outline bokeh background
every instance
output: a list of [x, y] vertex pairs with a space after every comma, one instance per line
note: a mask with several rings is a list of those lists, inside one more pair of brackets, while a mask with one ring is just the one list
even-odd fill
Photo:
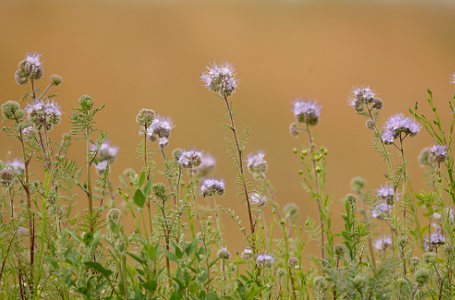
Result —
[[[160, 114], [170, 116], [176, 124], [167, 152], [177, 147], [195, 147], [208, 151], [217, 158], [217, 176], [226, 177], [228, 193], [217, 203], [236, 210], [246, 224], [247, 220], [243, 202], [236, 196], [235, 171], [225, 147], [224, 136], [231, 134], [221, 125], [225, 115], [223, 102], [201, 86], [199, 75], [211, 61], [228, 61], [236, 67], [241, 82], [238, 92], [231, 98], [237, 113], [237, 126], [250, 129], [249, 151], [264, 150], [269, 164], [268, 176], [276, 188], [276, 199], [281, 206], [293, 201], [299, 205], [302, 223], [308, 217], [317, 218], [316, 205], [301, 188], [298, 172], [301, 163], [291, 150], [307, 141], [289, 136], [288, 127], [293, 120], [291, 101], [296, 97], [316, 99], [324, 106], [318, 127], [318, 143], [328, 147], [328, 191], [333, 197], [334, 227], [340, 230], [342, 206], [339, 200], [348, 192], [351, 178], [361, 174], [368, 182], [367, 188], [376, 189], [384, 180], [385, 166], [371, 145], [371, 132], [365, 128], [365, 121], [346, 104], [352, 87], [370, 85], [384, 101], [383, 119], [397, 112], [405, 112], [418, 100], [424, 109], [428, 88], [432, 89], [445, 123], [449, 120], [447, 102], [455, 90], [455, 84], [449, 83], [449, 76], [455, 69], [455, 7], [447, 2], [367, 2], [297, 1], [38, 1], [0, 0], [0, 100], [19, 99], [24, 90], [13, 81], [16, 67], [27, 51], [41, 52], [46, 78], [55, 72], [64, 78], [57, 100], [64, 108], [63, 123], [51, 133], [56, 139], [69, 130], [69, 117], [81, 94], [93, 96], [97, 105], [105, 104], [107, 108], [98, 115], [97, 127], [108, 131], [111, 142], [120, 146], [119, 155], [112, 167], [114, 181], [127, 166], [139, 170], [143, 163], [136, 158], [136, 146], [140, 139], [134, 117], [141, 108], [151, 108]], [[423, 132], [405, 143], [411, 177], [415, 191], [423, 188], [424, 176], [416, 160], [420, 150], [433, 141]], [[229, 249], [234, 252], [243, 248], [243, 242], [229, 217], [224, 217]], [[2, 135], [0, 139], [0, 160], [16, 158], [19, 144]], [[71, 157], [82, 162], [83, 146], [76, 142], [70, 153]], [[152, 144], [158, 166], [163, 164], [156, 144]], [[310, 242], [306, 255], [317, 254], [315, 243]], [[80, 208], [85, 208], [85, 201], [81, 201]]]

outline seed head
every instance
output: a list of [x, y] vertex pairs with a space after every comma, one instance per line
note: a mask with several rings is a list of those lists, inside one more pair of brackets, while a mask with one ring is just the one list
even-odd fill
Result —
[[313, 126], [318, 123], [321, 109], [321, 105], [318, 105], [316, 101], [302, 100], [296, 99], [293, 103], [293, 108], [292, 110], [298, 122]]
[[296, 257], [290, 257], [288, 260], [288, 266], [292, 269], [296, 267], [297, 265], [298, 267], [299, 261]]
[[139, 125], [149, 128], [155, 118], [155, 113], [152, 109], [148, 109], [144, 108], [140, 110], [136, 117], [136, 120]]
[[214, 62], [211, 66], [207, 66], [207, 71], [201, 74], [201, 79], [203, 82], [205, 87], [211, 90], [221, 97], [226, 98], [230, 97], [236, 89], [238, 85], [238, 81], [236, 78], [236, 74], [233, 67], [227, 62], [223, 63], [218, 63]]

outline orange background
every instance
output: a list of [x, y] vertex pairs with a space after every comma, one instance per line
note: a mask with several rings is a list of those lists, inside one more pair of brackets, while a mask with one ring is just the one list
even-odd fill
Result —
[[[308, 216], [317, 218], [316, 204], [301, 189], [298, 173], [300, 162], [291, 149], [300, 145], [305, 139], [295, 139], [288, 134], [288, 126], [292, 121], [291, 100], [296, 97], [307, 97], [318, 100], [323, 107], [318, 131], [318, 143], [328, 147], [328, 190], [334, 200], [334, 227], [340, 229], [342, 207], [339, 201], [349, 190], [350, 178], [360, 175], [368, 180], [368, 188], [375, 189], [384, 181], [385, 166], [371, 145], [371, 132], [365, 128], [363, 117], [358, 116], [346, 103], [352, 86], [370, 85], [384, 101], [383, 119], [397, 112], [406, 113], [417, 99], [425, 109], [426, 88], [432, 89], [445, 124], [449, 121], [447, 102], [455, 90], [455, 85], [449, 83], [449, 76], [455, 69], [455, 7], [447, 5], [363, 3], [276, 1], [155, 1], [22, 1], [2, 0], [0, 4], [0, 88], [1, 101], [20, 98], [24, 90], [15, 84], [14, 75], [17, 65], [28, 50], [41, 52], [46, 79], [52, 73], [60, 74], [65, 82], [57, 90], [57, 100], [64, 108], [63, 122], [51, 134], [57, 138], [69, 129], [69, 117], [81, 94], [93, 96], [97, 105], [106, 104], [106, 109], [99, 114], [97, 127], [108, 131], [110, 140], [121, 148], [117, 159], [112, 167], [114, 180], [126, 167], [142, 168], [142, 161], [137, 159], [135, 150], [139, 139], [135, 116], [142, 107], [151, 108], [158, 113], [172, 117], [177, 126], [173, 131], [167, 152], [174, 148], [195, 146], [212, 154], [217, 158], [217, 176], [226, 177], [228, 193], [217, 203], [235, 209], [247, 225], [244, 203], [236, 195], [234, 168], [225, 149], [224, 136], [231, 134], [219, 124], [225, 121], [223, 102], [201, 86], [199, 75], [210, 61], [229, 61], [236, 67], [240, 81], [240, 89], [231, 99], [237, 112], [237, 125], [242, 128], [248, 127], [251, 133], [249, 150], [265, 149], [269, 167], [269, 177], [276, 188], [277, 201], [282, 205], [293, 201], [300, 206], [302, 221]], [[416, 161], [420, 149], [433, 142], [424, 132], [405, 142], [410, 172], [416, 191], [423, 187], [423, 174]], [[0, 139], [0, 159], [7, 160], [16, 157], [19, 145], [2, 135]], [[231, 251], [242, 250], [241, 235], [234, 230], [225, 230]], [[71, 157], [81, 161], [85, 148], [77, 141], [70, 153]], [[155, 142], [154, 157], [160, 167], [162, 162]], [[319, 253], [311, 242], [307, 254]], [[226, 216], [226, 228], [234, 228], [234, 223]]]

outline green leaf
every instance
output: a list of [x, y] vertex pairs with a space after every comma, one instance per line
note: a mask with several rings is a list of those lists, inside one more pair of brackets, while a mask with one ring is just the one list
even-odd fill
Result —
[[176, 256], [176, 255], [170, 252], [165, 249], [163, 249], [164, 252], [169, 259], [176, 262], [180, 259]]
[[140, 189], [137, 189], [134, 195], [134, 203], [142, 209], [145, 203], [145, 197], [143, 193]]
[[98, 272], [102, 274], [106, 277], [109, 277], [113, 272], [104, 268], [100, 263], [92, 261], [88, 262], [85, 262], [85, 265], [89, 268], [91, 268]]

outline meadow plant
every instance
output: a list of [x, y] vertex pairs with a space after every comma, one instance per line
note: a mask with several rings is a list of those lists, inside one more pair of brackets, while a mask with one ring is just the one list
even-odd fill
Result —
[[[357, 176], [351, 180], [351, 193], [343, 196], [327, 194], [327, 148], [316, 143], [317, 124], [324, 121], [322, 107], [317, 101], [297, 99], [292, 102], [291, 109], [294, 119], [289, 128], [290, 135], [303, 140], [301, 147], [292, 149], [302, 166], [298, 172], [305, 192], [296, 199], [297, 203], [278, 201], [268, 175], [273, 169], [267, 162], [265, 151], [247, 151], [248, 131], [237, 126], [233, 100], [239, 86], [237, 75], [230, 63], [212, 63], [201, 76], [204, 86], [215, 94], [226, 111], [228, 135], [224, 139], [237, 174], [235, 182], [241, 192], [228, 201], [242, 203], [246, 209], [245, 220], [226, 205], [227, 191], [235, 190], [228, 180], [216, 177], [216, 159], [193, 144], [172, 149], [171, 132], [175, 126], [171, 118], [162, 116], [149, 108], [141, 108], [136, 117], [139, 132], [137, 153], [142, 165], [139, 170], [125, 169], [115, 182], [111, 176], [120, 149], [107, 139], [107, 132], [96, 129], [96, 117], [104, 110], [89, 95], [81, 95], [67, 120], [53, 90], [64, 81], [59, 75], [51, 75], [43, 90], [37, 85], [45, 78], [40, 53], [29, 53], [19, 64], [15, 77], [16, 82], [27, 90], [18, 100], [7, 100], [1, 107], [3, 118], [3, 133], [18, 144], [20, 151], [4, 162], [0, 160], [0, 299], [453, 299], [455, 295], [453, 276], [455, 265], [454, 232], [455, 181], [452, 141], [455, 119], [455, 100], [448, 101], [449, 126], [443, 125], [430, 90], [427, 101], [432, 115], [421, 114], [416, 102], [409, 115], [395, 114], [379, 127], [382, 110], [387, 101], [381, 100], [370, 87], [354, 88], [348, 102], [355, 112], [366, 119], [366, 130], [371, 130], [373, 147], [383, 159], [385, 175], [380, 186], [369, 187], [365, 179]], [[425, 189], [414, 193], [408, 170], [408, 138], [420, 136], [425, 132], [433, 139], [433, 144], [425, 147], [417, 159], [424, 171], [429, 186]], [[236, 226], [243, 251], [237, 252], [224, 235], [223, 215], [230, 217]], [[331, 225], [335, 216], [330, 206], [334, 197], [341, 197], [344, 205], [341, 229], [335, 230]], [[301, 207], [314, 204], [318, 211], [317, 217], [308, 216], [300, 223]], [[69, 121], [72, 129], [58, 140], [53, 128]], [[306, 245], [314, 242], [319, 246], [319, 254], [309, 260]], [[69, 147], [85, 154], [83, 163], [71, 159]]]

